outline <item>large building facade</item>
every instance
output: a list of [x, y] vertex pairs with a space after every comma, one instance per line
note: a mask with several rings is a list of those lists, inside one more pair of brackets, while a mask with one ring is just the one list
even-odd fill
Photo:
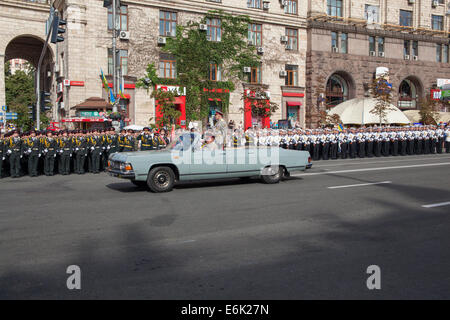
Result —
[[[122, 36], [117, 39], [121, 68], [125, 84], [124, 93], [127, 98], [120, 101], [119, 110], [123, 112], [130, 123], [145, 125], [155, 121], [157, 111], [154, 101], [146, 90], [136, 88], [136, 81], [144, 76], [148, 64], [155, 63], [161, 78], [176, 78], [176, 61], [161, 51], [161, 46], [158, 42], [159, 37], [171, 37], [175, 35], [176, 24], [185, 24], [189, 21], [200, 21], [211, 10], [221, 10], [235, 14], [249, 15], [253, 23], [249, 27], [249, 39], [256, 48], [262, 48], [261, 59], [261, 67], [248, 73], [248, 80], [236, 84], [236, 90], [230, 93], [230, 106], [226, 115], [227, 120], [233, 120], [236, 125], [263, 124], [261, 119], [244, 114], [242, 96], [244, 90], [249, 90], [255, 84], [262, 86], [270, 95], [270, 100], [278, 104], [280, 108], [270, 117], [273, 122], [290, 116], [293, 121], [305, 122], [305, 82], [307, 39], [306, 24], [306, 7], [302, 6], [296, 1], [289, 1], [285, 4], [276, 1], [238, 0], [208, 1], [204, 0], [190, 1], [181, 0], [165, 1], [135, 0], [137, 1], [122, 1], [119, 22]], [[103, 1], [91, 0], [56, 0], [54, 4], [68, 21], [66, 39], [56, 47], [56, 86], [58, 106], [55, 111], [55, 117], [60, 121], [85, 114], [89, 104], [82, 102], [91, 97], [108, 98], [100, 80], [100, 69], [104, 72], [108, 80], [112, 84], [112, 11], [103, 7]], [[220, 80], [220, 75], [215, 73], [210, 80]], [[212, 21], [208, 28], [217, 28]], [[221, 107], [211, 104], [211, 110]], [[287, 76], [280, 75], [280, 71], [286, 71]]]
[[[158, 39], [172, 37], [176, 26], [191, 21], [200, 21], [211, 10], [222, 10], [229, 13], [249, 15], [252, 22], [249, 28], [249, 41], [257, 48], [262, 48], [261, 67], [250, 71], [247, 80], [237, 83], [235, 91], [230, 93], [230, 104], [226, 119], [245, 126], [267, 122], [246, 113], [242, 94], [256, 85], [263, 87], [279, 108], [271, 117], [272, 122], [282, 119], [289, 119], [307, 127], [316, 127], [319, 110], [326, 110], [348, 99], [364, 96], [377, 68], [388, 68], [393, 88], [393, 101], [402, 109], [415, 109], [419, 107], [419, 99], [429, 94], [438, 83], [438, 79], [450, 79], [449, 48], [449, 2], [442, 0], [269, 0], [123, 0], [119, 13], [120, 36], [117, 40], [119, 61], [123, 76], [125, 99], [121, 99], [119, 108], [126, 123], [144, 125], [155, 122], [157, 107], [147, 90], [135, 88], [137, 80], [145, 76], [147, 64], [154, 63], [161, 78], [176, 78], [176, 61], [162, 52]], [[45, 37], [45, 24], [51, 4], [56, 7], [67, 22], [65, 41], [49, 47], [41, 77], [41, 88], [52, 91], [53, 119], [63, 125], [73, 128], [75, 120], [96, 122], [102, 112], [111, 110], [100, 76], [102, 69], [112, 87], [112, 13], [101, 0], [5, 0], [0, 3], [0, 103], [4, 104], [3, 62], [18, 58], [25, 59], [36, 65]], [[218, 30], [217, 22], [208, 24], [208, 34]], [[209, 77], [220, 81], [220, 75], [213, 71]], [[221, 107], [216, 102], [211, 104], [211, 110]]]
[[418, 109], [420, 99], [430, 94], [431, 90], [437, 86], [439, 79], [446, 79], [450, 77], [449, 46], [450, 7], [448, 1], [416, 0], [362, 0], [357, 1], [335, 0], [310, 1], [308, 16], [308, 49], [306, 66], [307, 118], [307, 125], [314, 126], [317, 122], [317, 114], [319, 110], [327, 110], [344, 101], [354, 98], [363, 97], [367, 94], [377, 68], [387, 68], [392, 86], [393, 104], [404, 110]]

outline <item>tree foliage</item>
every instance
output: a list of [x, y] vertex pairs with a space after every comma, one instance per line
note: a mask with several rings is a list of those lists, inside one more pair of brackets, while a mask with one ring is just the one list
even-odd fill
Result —
[[[264, 88], [260, 86], [255, 86], [250, 89], [248, 94], [244, 91], [240, 100], [249, 101], [251, 109], [252, 114], [256, 116], [265, 117], [270, 117], [280, 107], [276, 103], [271, 101], [267, 94]], [[246, 112], [245, 108], [240, 108], [241, 111]]]
[[157, 101], [161, 115], [156, 117], [156, 122], [157, 126], [162, 127], [166, 126], [169, 127], [174, 124], [175, 124], [177, 119], [181, 116], [181, 112], [176, 108], [175, 103], [175, 93], [172, 91], [165, 91], [161, 89], [153, 90], [151, 97]]
[[331, 115], [329, 114], [325, 111], [319, 111], [319, 116], [317, 124], [320, 127], [333, 127], [337, 125], [342, 124], [342, 121], [339, 115], [337, 114], [333, 114]]
[[426, 96], [426, 98], [422, 98], [419, 102], [420, 108], [419, 112], [420, 118], [420, 122], [426, 125], [431, 125], [429, 124], [435, 125], [437, 122], [439, 118], [438, 107], [438, 102], [433, 100], [432, 100], [430, 96]]
[[376, 103], [372, 110], [369, 112], [378, 116], [379, 118], [379, 125], [381, 126], [383, 122], [386, 122], [388, 113], [396, 109], [391, 107], [392, 101], [392, 87], [387, 80], [390, 74], [384, 74], [379, 77], [375, 77], [372, 81], [369, 86], [371, 93], [373, 97], [376, 101]]
[[[157, 84], [168, 84], [186, 87], [186, 114], [187, 120], [205, 120], [209, 113], [208, 98], [218, 99], [222, 100], [222, 111], [226, 112], [229, 105], [229, 93], [235, 89], [235, 83], [244, 77], [243, 67], [258, 67], [260, 60], [255, 47], [248, 45], [248, 25], [250, 21], [249, 17], [241, 15], [235, 16], [219, 11], [211, 11], [200, 21], [189, 21], [186, 25], [177, 25], [176, 36], [172, 38], [168, 38], [165, 46], [161, 50], [167, 54], [171, 55], [176, 62], [177, 79], [159, 79], [154, 63], [148, 64], [146, 76], [138, 81], [137, 87], [150, 89]], [[207, 32], [199, 29], [199, 24], [205, 24], [207, 18], [213, 19], [220, 19], [221, 37], [220, 41], [211, 41], [207, 39]], [[227, 81], [209, 81], [210, 64], [222, 65], [222, 78]]]

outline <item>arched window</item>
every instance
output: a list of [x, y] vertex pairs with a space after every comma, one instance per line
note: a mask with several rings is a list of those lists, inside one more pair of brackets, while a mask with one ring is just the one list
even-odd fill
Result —
[[401, 82], [401, 83], [399, 87], [399, 98], [398, 107], [402, 109], [416, 109], [417, 103], [417, 92], [415, 84], [411, 81], [407, 79], [406, 79]]
[[340, 76], [334, 73], [329, 79], [326, 86], [326, 102], [328, 107], [333, 107], [347, 100], [348, 100], [348, 84], [346, 80]]

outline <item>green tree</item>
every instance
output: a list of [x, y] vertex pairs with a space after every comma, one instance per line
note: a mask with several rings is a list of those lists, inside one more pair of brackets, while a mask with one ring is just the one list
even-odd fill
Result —
[[[252, 114], [256, 116], [266, 117], [270, 117], [280, 107], [274, 102], [270, 101], [270, 97], [267, 97], [266, 91], [263, 87], [259, 86], [253, 86], [250, 90], [250, 94], [243, 92], [241, 100], [249, 100]], [[241, 112], [245, 112], [245, 108], [240, 108]]]
[[372, 95], [376, 102], [375, 106], [370, 111], [371, 114], [376, 114], [379, 118], [379, 125], [381, 126], [383, 122], [386, 122], [388, 113], [396, 109], [391, 107], [392, 101], [392, 87], [387, 80], [390, 75], [386, 73], [377, 78], [374, 78], [369, 87]]
[[181, 112], [177, 108], [175, 105], [175, 93], [171, 91], [167, 91], [160, 89], [156, 90], [153, 90], [151, 97], [155, 99], [160, 109], [162, 115], [156, 118], [156, 122], [157, 126], [161, 127], [165, 126], [169, 127], [174, 124], [175, 124], [177, 119], [181, 116]]
[[437, 101], [432, 100], [430, 96], [426, 96], [426, 98], [424, 98], [420, 99], [419, 103], [420, 107], [419, 113], [420, 117], [420, 122], [426, 125], [430, 125], [431, 124], [435, 125], [437, 122], [439, 118], [438, 105]]
[[[8, 61], [5, 65], [5, 84], [6, 104], [8, 107], [8, 112], [18, 112], [18, 119], [13, 121], [16, 127], [26, 131], [31, 129], [34, 127], [34, 123], [32, 119], [29, 119], [29, 105], [34, 105], [36, 101], [34, 80], [35, 68], [28, 62], [24, 71], [20, 70], [11, 75], [10, 64]], [[49, 125], [49, 119], [45, 113], [41, 112], [40, 114], [41, 126], [43, 127]]]
[[[234, 83], [244, 77], [243, 67], [258, 67], [260, 60], [255, 47], [248, 45], [248, 26], [250, 22], [250, 17], [241, 15], [235, 16], [219, 11], [210, 11], [202, 21], [198, 22], [190, 21], [186, 24], [177, 26], [175, 38], [167, 38], [167, 44], [161, 49], [176, 59], [177, 79], [160, 79], [157, 75], [154, 63], [148, 66], [146, 76], [138, 81], [138, 87], [149, 89], [156, 84], [171, 84], [186, 87], [186, 114], [187, 120], [205, 120], [209, 112], [209, 106], [205, 97], [212, 90], [204, 91], [204, 89], [220, 88], [227, 89], [227, 93], [218, 93], [222, 102], [223, 111], [227, 111], [229, 100], [229, 93], [235, 89]], [[221, 37], [220, 41], [209, 41], [215, 39], [207, 39], [206, 31], [200, 30], [199, 25], [206, 23], [206, 19], [220, 19]], [[210, 64], [222, 66], [223, 79], [228, 80], [219, 82], [209, 81]]]

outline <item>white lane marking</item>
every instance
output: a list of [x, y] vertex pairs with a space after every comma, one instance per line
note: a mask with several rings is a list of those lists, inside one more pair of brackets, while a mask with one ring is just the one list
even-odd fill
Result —
[[294, 174], [291, 176], [313, 176], [318, 175], [335, 174], [344, 173], [363, 172], [370, 171], [391, 170], [396, 169], [413, 168], [437, 166], [439, 166], [450, 165], [450, 162], [447, 162], [443, 163], [435, 163], [431, 164], [413, 165], [404, 166], [386, 167], [369, 168], [359, 169], [346, 170], [336, 171], [331, 171], [312, 173]]
[[382, 182], [369, 183], [359, 184], [348, 185], [338, 186], [328, 187], [328, 189], [335, 189], [344, 188], [355, 187], [366, 186], [382, 184], [389, 184], [393, 182], [389, 181], [384, 181]]
[[431, 208], [443, 206], [447, 206], [450, 205], [450, 202], [444, 202], [442, 203], [430, 204], [426, 205], [422, 205], [422, 207], [427, 208]]
[[424, 157], [404, 158], [400, 159], [394, 158], [390, 158], [393, 160], [381, 161], [357, 161], [360, 159], [348, 159], [340, 161], [335, 162], [331, 164], [325, 164], [326, 162], [322, 160], [317, 162], [313, 162], [318, 168], [327, 167], [334, 167], [348, 165], [356, 165], [379, 164], [384, 163], [407, 162], [413, 162], [427, 160], [450, 160], [450, 157], [440, 155], [442, 156], [435, 157]]

